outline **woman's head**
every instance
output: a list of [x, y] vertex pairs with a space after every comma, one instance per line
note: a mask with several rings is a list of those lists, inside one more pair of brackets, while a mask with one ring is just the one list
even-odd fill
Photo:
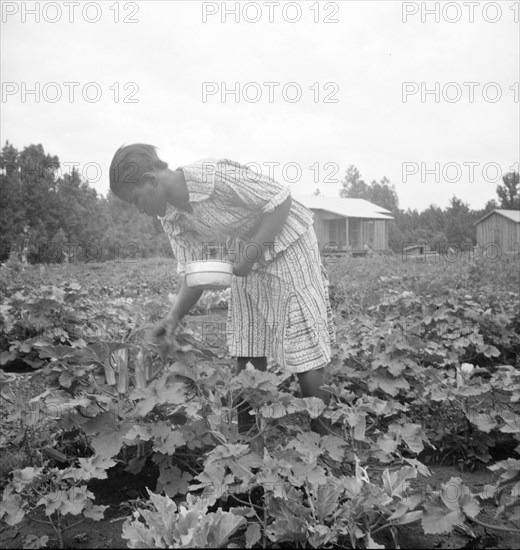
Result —
[[145, 182], [147, 174], [151, 174], [155, 170], [161, 170], [169, 167], [165, 161], [160, 160], [156, 152], [156, 147], [151, 145], [139, 143], [120, 147], [116, 152], [111, 162], [109, 178], [111, 191], [117, 196], [123, 198], [122, 195], [127, 196], [130, 191], [137, 187], [142, 186]]
[[152, 216], [165, 216], [168, 200], [168, 188], [170, 184], [171, 175], [166, 162], [160, 160], [157, 155], [155, 147], [147, 144], [135, 144], [121, 147], [115, 154], [110, 167], [110, 187], [116, 196], [125, 201], [133, 204], [142, 212]]

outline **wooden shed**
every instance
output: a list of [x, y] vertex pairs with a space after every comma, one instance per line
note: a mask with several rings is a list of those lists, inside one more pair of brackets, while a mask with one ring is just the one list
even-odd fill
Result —
[[516, 254], [520, 245], [520, 211], [516, 210], [507, 210], [495, 209], [484, 216], [475, 222], [476, 230], [476, 237], [477, 245], [485, 248], [494, 245], [498, 248], [501, 254]]
[[330, 197], [319, 195], [305, 195], [293, 194], [293, 198], [314, 212], [314, 227], [321, 250], [325, 249], [331, 251], [350, 252], [354, 254], [365, 253], [369, 249], [376, 251], [388, 251], [388, 222], [393, 219], [391, 212], [363, 199], [352, 198]]

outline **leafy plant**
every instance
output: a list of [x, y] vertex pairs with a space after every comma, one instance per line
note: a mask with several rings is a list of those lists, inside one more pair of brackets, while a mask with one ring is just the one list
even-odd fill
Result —
[[[29, 520], [49, 525], [54, 529], [59, 541], [60, 548], [64, 548], [63, 537], [63, 532], [82, 522], [87, 518], [98, 520], [102, 519], [106, 507], [93, 504], [93, 494], [87, 489], [87, 482], [94, 478], [102, 479], [107, 477], [106, 470], [115, 464], [115, 462], [94, 457], [89, 459], [79, 459], [78, 467], [70, 467], [62, 469], [46, 466], [34, 468], [29, 467], [13, 471], [12, 480], [5, 489], [0, 507], [0, 519], [4, 518], [5, 523], [12, 526], [20, 523], [27, 514]], [[37, 518], [40, 507], [47, 519], [43, 520]], [[71, 523], [70, 516], [84, 516], [79, 520]]]
[[139, 510], [134, 513], [134, 519], [128, 519], [123, 526], [123, 538], [128, 539], [128, 548], [220, 548], [225, 546], [236, 531], [245, 526], [247, 522], [244, 516], [233, 512], [224, 512], [220, 509], [215, 512], [209, 512], [207, 502], [203, 499], [188, 495], [185, 503], [178, 506], [172, 499], [149, 492], [150, 500], [153, 510]]
[[[181, 325], [165, 362], [139, 339], [143, 330], [165, 313], [166, 306], [155, 294], [168, 292], [167, 276], [158, 281], [130, 269], [132, 283], [122, 288], [117, 274], [98, 278], [93, 267], [79, 284], [56, 277], [52, 284], [43, 281], [45, 273], [23, 270], [23, 283], [8, 286], [1, 309], [3, 366], [22, 361], [32, 372], [26, 375], [0, 374], [2, 378], [2, 445], [31, 455], [31, 461], [14, 471], [4, 492], [0, 515], [13, 525], [24, 517], [44, 521], [60, 535], [80, 517], [103, 516], [87, 487], [90, 480], [111, 477], [115, 468], [138, 476], [152, 467], [158, 473], [147, 502], [140, 501], [131, 507], [124, 530], [129, 546], [242, 546], [381, 547], [389, 535], [396, 547], [401, 526], [417, 521], [426, 533], [446, 534], [464, 522], [481, 522], [479, 498], [496, 499], [498, 518], [507, 521], [511, 531], [518, 520], [518, 465], [515, 457], [492, 465], [496, 446], [520, 452], [518, 427], [519, 375], [513, 356], [519, 348], [519, 314], [511, 299], [511, 273], [492, 287], [465, 266], [402, 266], [389, 259], [350, 264], [354, 277], [333, 275], [339, 332], [326, 390], [331, 398], [327, 406], [319, 399], [298, 397], [295, 382], [275, 364], [266, 373], [249, 368], [235, 376], [230, 358], [211, 350], [200, 335]], [[419, 491], [418, 478], [430, 474], [424, 460], [452, 460], [467, 468], [483, 462], [501, 475], [496, 484], [477, 497], [456, 477], [437, 490]], [[239, 434], [237, 420], [240, 403], [251, 405], [251, 431]], [[320, 436], [308, 430], [311, 421], [324, 416], [334, 429], [330, 435]], [[209, 293], [199, 312], [225, 306], [223, 296]]]

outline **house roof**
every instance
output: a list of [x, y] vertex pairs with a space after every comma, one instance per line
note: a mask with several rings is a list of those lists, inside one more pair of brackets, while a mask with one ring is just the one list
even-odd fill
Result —
[[308, 208], [314, 210], [323, 210], [343, 217], [373, 219], [390, 220], [394, 219], [390, 214], [392, 212], [363, 199], [355, 198], [330, 197], [321, 195], [308, 195], [292, 194], [293, 198]]
[[474, 223], [473, 225], [476, 225], [484, 220], [488, 217], [495, 213], [503, 216], [510, 220], [520, 224], [520, 211], [518, 210], [493, 209], [494, 210], [486, 214]]

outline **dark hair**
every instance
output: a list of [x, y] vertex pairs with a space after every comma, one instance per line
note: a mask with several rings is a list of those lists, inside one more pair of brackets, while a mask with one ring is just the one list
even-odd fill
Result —
[[140, 143], [121, 147], [116, 151], [111, 163], [109, 175], [110, 187], [114, 194], [118, 195], [118, 191], [124, 188], [129, 188], [141, 185], [143, 175], [156, 169], [163, 169], [168, 167], [167, 163], [159, 159], [155, 147], [151, 145]]

